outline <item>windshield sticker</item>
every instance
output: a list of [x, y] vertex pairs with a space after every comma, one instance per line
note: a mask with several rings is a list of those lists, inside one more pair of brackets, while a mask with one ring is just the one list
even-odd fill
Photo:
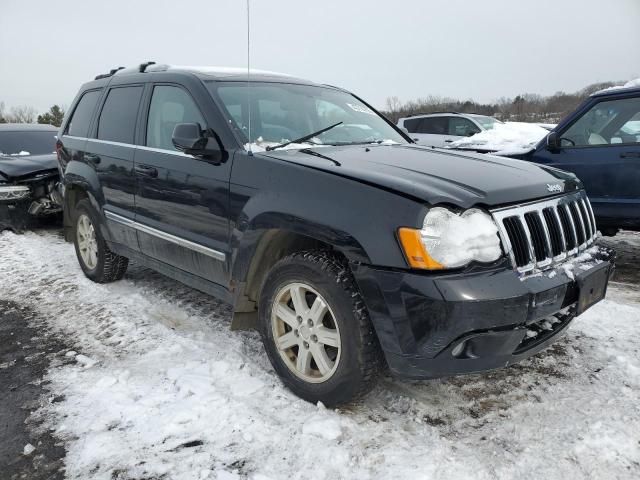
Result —
[[349, 103], [346, 104], [353, 110], [360, 113], [363, 113], [376, 116], [375, 112], [374, 112], [370, 109], [368, 107], [361, 105], [357, 105]]

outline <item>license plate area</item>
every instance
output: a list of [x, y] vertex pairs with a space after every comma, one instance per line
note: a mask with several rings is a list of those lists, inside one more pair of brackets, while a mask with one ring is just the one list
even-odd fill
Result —
[[607, 262], [602, 264], [587, 271], [578, 273], [576, 279], [579, 291], [576, 314], [579, 315], [595, 304], [605, 298], [609, 278], [610, 266]]

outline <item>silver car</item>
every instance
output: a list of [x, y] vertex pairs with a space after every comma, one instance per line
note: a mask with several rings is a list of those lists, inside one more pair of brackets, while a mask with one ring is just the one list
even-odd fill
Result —
[[438, 147], [445, 147], [456, 140], [473, 135], [482, 131], [492, 129], [494, 125], [501, 122], [493, 117], [482, 115], [451, 112], [440, 112], [428, 114], [420, 114], [399, 119], [398, 126], [407, 130], [412, 138], [422, 145]]

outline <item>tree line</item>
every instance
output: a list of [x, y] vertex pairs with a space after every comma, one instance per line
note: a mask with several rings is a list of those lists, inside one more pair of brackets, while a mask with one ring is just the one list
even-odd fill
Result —
[[[473, 100], [462, 100], [431, 95], [403, 102], [396, 96], [388, 97], [383, 113], [395, 123], [399, 118], [422, 113], [446, 112], [474, 113], [492, 116], [503, 121], [516, 121], [546, 123], [556, 123], [573, 110], [586, 98], [594, 92], [611, 86], [618, 85], [625, 82], [602, 82], [592, 84], [574, 93], [567, 93], [560, 91], [548, 96], [529, 93], [520, 94], [513, 98], [502, 97], [492, 103], [480, 103]], [[6, 109], [4, 102], [0, 102], [0, 123], [39, 123], [60, 126], [64, 117], [65, 112], [64, 108], [58, 105], [53, 105], [46, 113], [38, 114], [35, 108], [23, 105]]]
[[403, 102], [397, 97], [389, 97], [386, 101], [384, 114], [395, 123], [399, 118], [422, 113], [447, 112], [474, 113], [491, 116], [503, 121], [515, 121], [545, 123], [557, 123], [565, 116], [572, 111], [585, 99], [591, 94], [599, 90], [625, 82], [601, 82], [592, 84], [574, 93], [567, 93], [560, 91], [548, 96], [526, 93], [518, 95], [514, 98], [503, 97], [491, 103], [480, 103], [473, 100], [462, 100], [431, 95], [413, 100]]
[[6, 108], [4, 102], [0, 102], [0, 123], [31, 123], [48, 124], [59, 127], [61, 125], [65, 112], [64, 108], [58, 105], [53, 105], [48, 111], [41, 114], [37, 114], [37, 110], [33, 107], [24, 105], [11, 107], [8, 111]]

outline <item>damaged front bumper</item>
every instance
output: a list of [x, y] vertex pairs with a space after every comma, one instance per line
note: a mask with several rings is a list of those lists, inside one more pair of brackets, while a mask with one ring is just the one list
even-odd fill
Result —
[[593, 246], [577, 258], [541, 273], [523, 276], [510, 269], [447, 274], [395, 271], [357, 264], [353, 269], [392, 374], [407, 378], [423, 379], [478, 372], [506, 366], [527, 358], [552, 344], [577, 316], [604, 297], [608, 280], [613, 272], [615, 252], [602, 246]]
[[41, 218], [59, 214], [62, 210], [62, 198], [60, 194], [57, 178], [48, 176], [39, 178], [27, 179], [18, 183], [6, 183], [0, 182], [0, 231], [6, 229], [20, 231], [26, 228], [33, 219]]

